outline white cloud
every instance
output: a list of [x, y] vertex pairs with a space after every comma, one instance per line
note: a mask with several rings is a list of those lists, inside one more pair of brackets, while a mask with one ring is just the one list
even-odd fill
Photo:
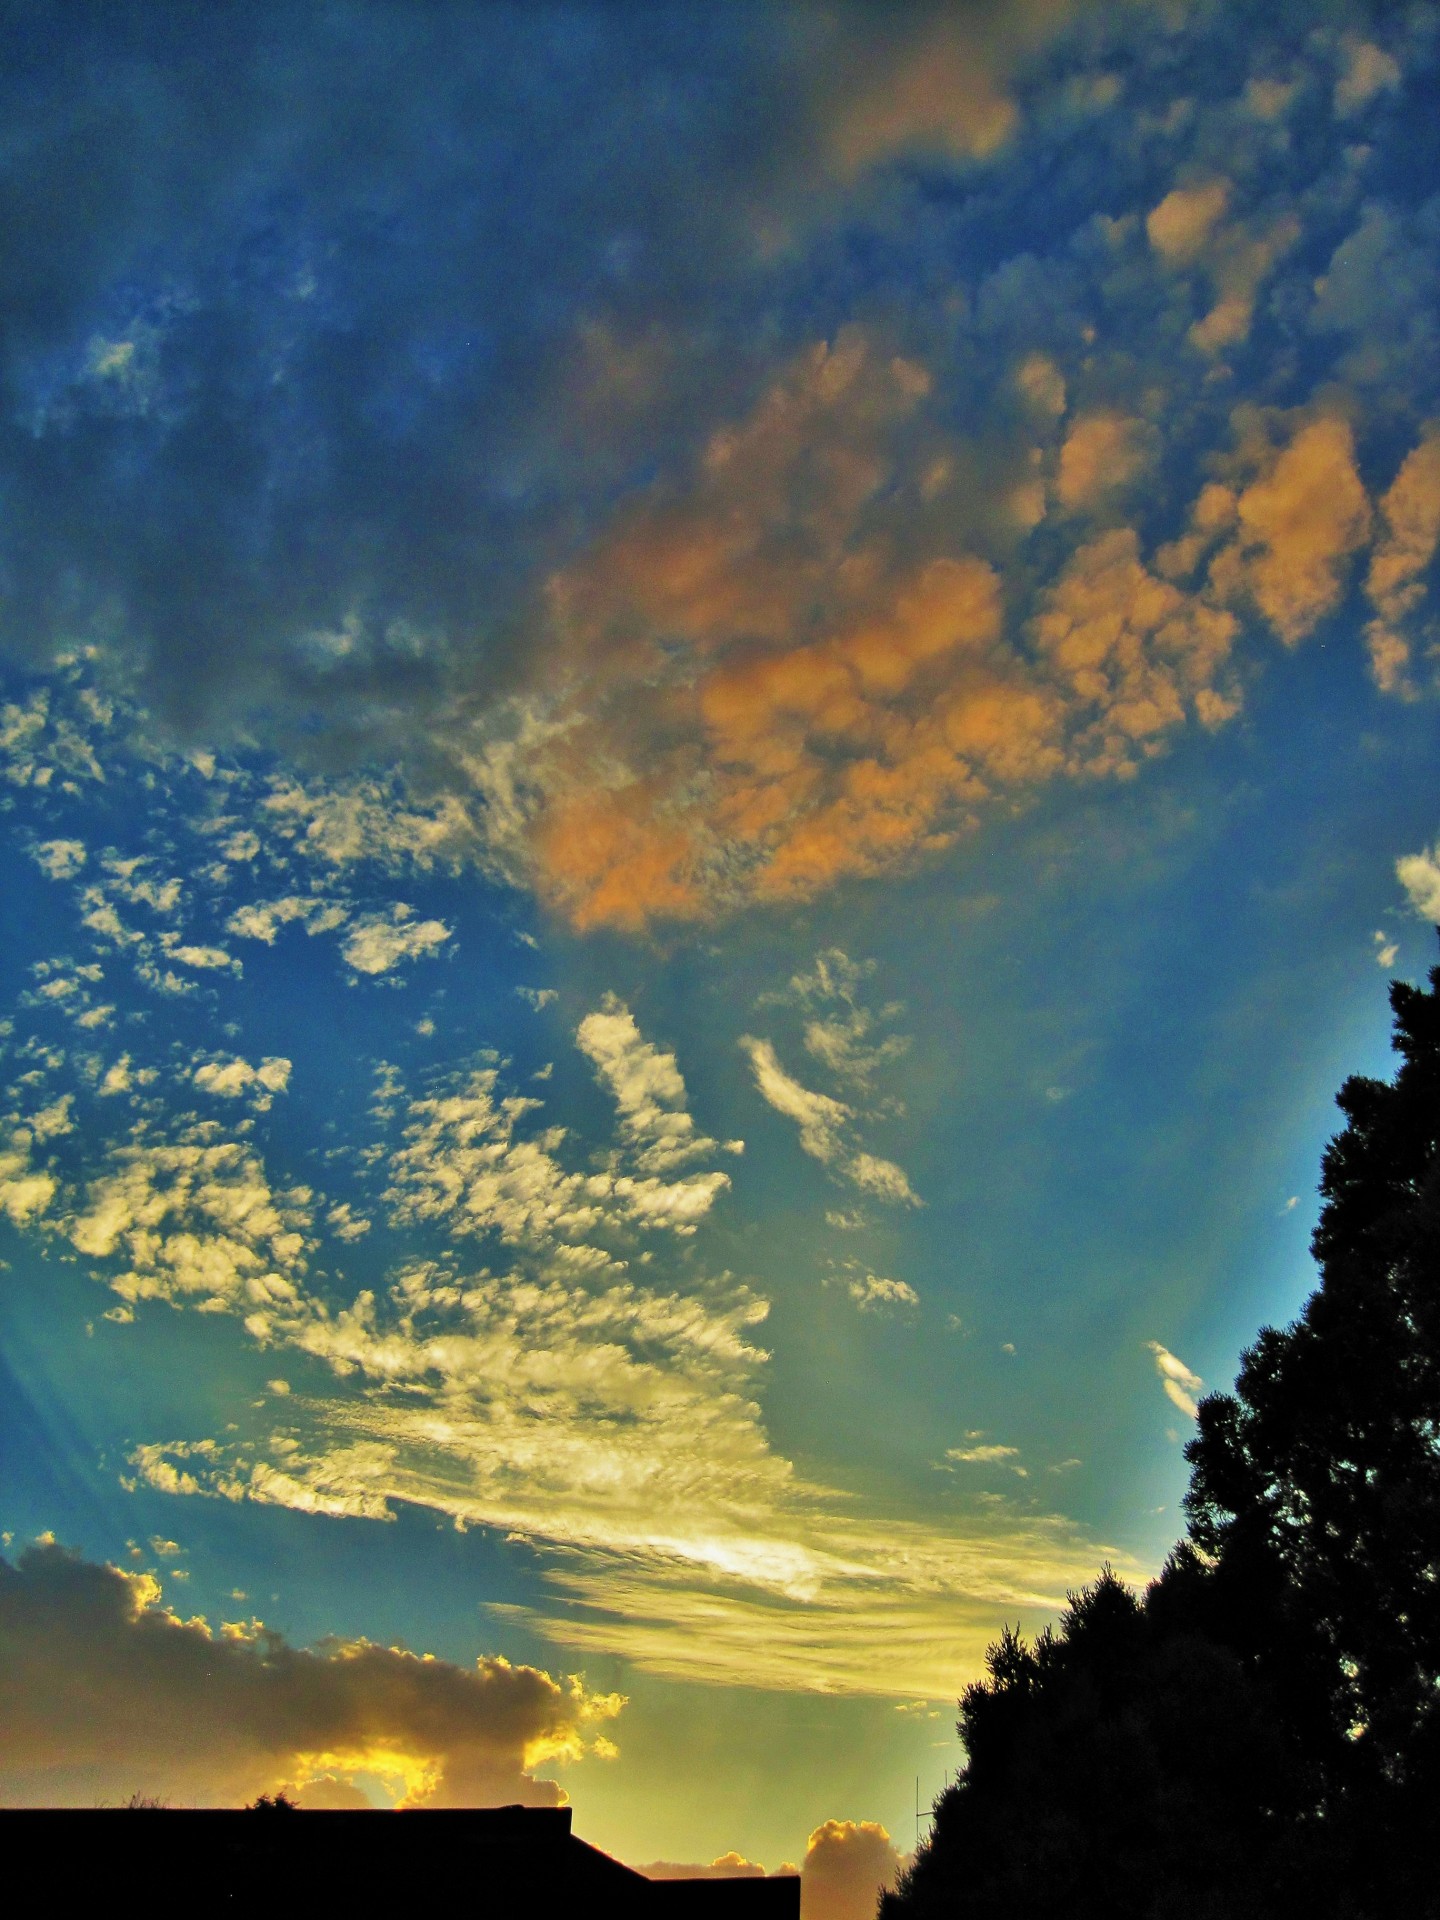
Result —
[[203, 1125], [177, 1139], [152, 1139], [143, 1120], [130, 1138], [111, 1147], [104, 1170], [84, 1183], [81, 1196], [58, 1225], [78, 1251], [93, 1259], [118, 1263], [107, 1277], [112, 1290], [130, 1305], [146, 1298], [244, 1314], [254, 1330], [263, 1331], [268, 1311], [296, 1302], [311, 1220], [308, 1189], [278, 1191], [271, 1186], [258, 1152], [246, 1142], [225, 1140]]
[[1156, 1369], [1167, 1397], [1178, 1410], [1193, 1418], [1197, 1411], [1195, 1396], [1204, 1385], [1203, 1379], [1161, 1344], [1152, 1340], [1144, 1343], [1154, 1356]]
[[798, 1125], [801, 1149], [839, 1176], [882, 1199], [912, 1205], [920, 1204], [903, 1170], [896, 1164], [853, 1146], [852, 1134], [854, 1110], [844, 1102], [808, 1088], [788, 1074], [780, 1064], [772, 1042], [744, 1034], [738, 1043], [750, 1062], [756, 1087], [768, 1104]]
[[1388, 969], [1393, 966], [1399, 951], [1398, 943], [1378, 929], [1373, 935], [1376, 962], [1383, 969]]
[[1416, 914], [1433, 923], [1440, 923], [1440, 842], [1435, 847], [1396, 860], [1395, 872]]
[[81, 870], [87, 860], [87, 851], [83, 842], [77, 839], [53, 839], [39, 844], [32, 849], [32, 857], [48, 877], [58, 881], [71, 878]]
[[357, 1242], [372, 1230], [371, 1220], [356, 1213], [349, 1202], [341, 1202], [331, 1207], [325, 1217], [327, 1228], [334, 1237], [347, 1244]]
[[718, 1150], [716, 1142], [697, 1132], [688, 1107], [688, 1094], [674, 1054], [662, 1051], [644, 1039], [628, 1007], [611, 993], [606, 995], [600, 1009], [584, 1017], [576, 1033], [576, 1045], [594, 1064], [601, 1079], [609, 1087], [619, 1109], [621, 1132], [643, 1170], [662, 1173]]
[[402, 902], [394, 905], [388, 914], [376, 913], [364, 916], [352, 922], [341, 949], [344, 958], [357, 973], [374, 976], [390, 971], [402, 963], [435, 951], [451, 937], [450, 929], [437, 919], [415, 921], [412, 908]]
[[424, 871], [439, 866], [454, 869], [481, 849], [481, 838], [467, 806], [458, 795], [444, 795], [427, 808], [406, 804], [396, 784], [365, 778], [343, 783], [305, 785], [289, 776], [275, 776], [261, 805], [260, 817], [266, 827], [301, 854], [338, 870], [369, 863], [393, 871], [409, 866]]
[[538, 989], [519, 985], [515, 990], [516, 994], [538, 1012], [543, 1010], [545, 1006], [559, 999], [558, 990], [548, 988]]
[[332, 930], [344, 924], [348, 917], [348, 909], [338, 902], [314, 895], [305, 896], [291, 895], [272, 900], [250, 903], [235, 910], [226, 922], [227, 930], [239, 937], [258, 940], [272, 946], [282, 925], [299, 922], [311, 936]]
[[31, 1155], [32, 1136], [27, 1128], [14, 1128], [6, 1142], [0, 1145], [0, 1210], [17, 1228], [29, 1225], [48, 1209], [57, 1191], [58, 1181], [49, 1171], [34, 1166]]
[[909, 1284], [903, 1281], [867, 1273], [863, 1277], [857, 1276], [846, 1282], [847, 1292], [862, 1312], [874, 1312], [893, 1307], [911, 1307], [919, 1305], [919, 1296]]
[[857, 962], [837, 946], [817, 953], [810, 971], [793, 975], [787, 993], [764, 997], [770, 1001], [795, 1001], [812, 1014], [803, 1028], [806, 1049], [839, 1079], [868, 1091], [878, 1071], [910, 1050], [910, 1037], [893, 1033], [875, 1041], [870, 1037], [877, 1024], [891, 1022], [902, 1009], [897, 1002], [888, 1004], [877, 1014], [861, 1003], [862, 986], [875, 972], [875, 961]]
[[227, 1058], [220, 1057], [203, 1062], [195, 1068], [192, 1078], [195, 1085], [202, 1090], [218, 1097], [233, 1099], [249, 1096], [261, 1111], [269, 1109], [272, 1094], [286, 1092], [293, 1064], [284, 1056], [264, 1057], [257, 1067], [239, 1056]]
[[1019, 1449], [1007, 1444], [970, 1444], [965, 1447], [947, 1449], [944, 1457], [947, 1461], [958, 1464], [1007, 1464], [1019, 1458]]

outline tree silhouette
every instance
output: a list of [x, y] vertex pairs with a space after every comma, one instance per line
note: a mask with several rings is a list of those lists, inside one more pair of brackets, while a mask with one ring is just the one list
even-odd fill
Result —
[[959, 1705], [966, 1767], [936, 1805], [932, 1833], [882, 1915], [1019, 1920], [1061, 1914], [1213, 1919], [1292, 1912], [1366, 1920], [1440, 1912], [1440, 1099], [1440, 967], [1425, 991], [1397, 982], [1391, 990], [1399, 1068], [1392, 1083], [1352, 1077], [1337, 1098], [1347, 1123], [1323, 1156], [1322, 1215], [1312, 1244], [1321, 1282], [1292, 1327], [1264, 1330], [1244, 1356], [1234, 1391], [1201, 1401], [1186, 1504], [1188, 1534], [1142, 1600], [1106, 1570], [1031, 1647], [1007, 1628]]

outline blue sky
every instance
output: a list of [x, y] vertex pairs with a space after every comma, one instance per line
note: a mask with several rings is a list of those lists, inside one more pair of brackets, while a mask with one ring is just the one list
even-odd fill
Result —
[[[1037, 5], [966, 8], [15, 10], [5, 24], [0, 790], [3, 813], [3, 1513], [23, 1658], [3, 1798], [229, 1800], [276, 1788], [380, 1803], [570, 1797], [585, 1835], [638, 1861], [781, 1860], [912, 1839], [912, 1803], [957, 1764], [952, 1701], [1003, 1622], [1040, 1623], [1104, 1560], [1142, 1580], [1178, 1533], [1189, 1404], [1307, 1294], [1317, 1164], [1345, 1072], [1386, 1070], [1386, 978], [1429, 966], [1440, 905], [1432, 579], [1440, 525], [1434, 8]], [[187, 1664], [223, 1644], [233, 1694], [187, 1691]], [[271, 1659], [310, 1706], [259, 1710]], [[93, 1706], [77, 1720], [55, 1691], [83, 1657]]]

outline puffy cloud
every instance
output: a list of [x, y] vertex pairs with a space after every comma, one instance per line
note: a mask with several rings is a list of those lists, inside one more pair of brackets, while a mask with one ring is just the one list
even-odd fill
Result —
[[78, 1251], [93, 1259], [119, 1262], [119, 1270], [109, 1274], [109, 1285], [127, 1304], [152, 1299], [261, 1316], [278, 1302], [294, 1302], [311, 1220], [309, 1190], [278, 1192], [271, 1187], [260, 1154], [246, 1142], [218, 1138], [204, 1124], [177, 1139], [151, 1139], [142, 1120], [131, 1137], [112, 1146], [105, 1169], [86, 1182], [80, 1197], [57, 1225]]
[[1162, 1345], [1154, 1340], [1144, 1343], [1154, 1356], [1156, 1371], [1160, 1378], [1164, 1392], [1177, 1409], [1193, 1418], [1198, 1410], [1195, 1397], [1204, 1385], [1202, 1378]]
[[271, 1095], [287, 1091], [292, 1067], [291, 1059], [279, 1056], [265, 1057], [255, 1066], [239, 1056], [204, 1061], [196, 1067], [192, 1076], [194, 1084], [203, 1091], [222, 1098], [231, 1099], [249, 1096], [262, 1111], [269, 1107]]
[[1336, 113], [1343, 117], [1353, 116], [1370, 103], [1380, 92], [1398, 90], [1402, 80], [1401, 68], [1393, 56], [1384, 49], [1353, 34], [1345, 34], [1341, 41], [1343, 68], [1335, 84], [1333, 99]]
[[1237, 496], [1238, 538], [1211, 563], [1211, 583], [1224, 598], [1250, 597], [1288, 645], [1298, 643], [1340, 600], [1346, 561], [1368, 538], [1371, 520], [1368, 498], [1356, 468], [1353, 432], [1347, 420], [1325, 414], [1300, 426], [1285, 446], [1267, 460], [1267, 469]]
[[[566, 1129], [549, 1126], [528, 1137], [516, 1129], [543, 1104], [528, 1096], [497, 1095], [498, 1070], [481, 1067], [447, 1091], [408, 1103], [402, 1144], [390, 1158], [391, 1184], [386, 1194], [399, 1221], [445, 1221], [453, 1234], [493, 1233], [511, 1245], [573, 1242], [605, 1226], [665, 1227], [685, 1237], [731, 1182], [724, 1172], [709, 1171], [666, 1180], [651, 1170], [633, 1174], [613, 1169], [588, 1173], [566, 1170], [556, 1156]], [[640, 1142], [643, 1152], [655, 1149], [662, 1136], [652, 1130]]]
[[1421, 917], [1434, 923], [1440, 923], [1440, 842], [1435, 848], [1402, 857], [1396, 861], [1396, 875], [1407, 895], [1414, 911]]
[[87, 849], [81, 840], [58, 838], [39, 843], [33, 848], [33, 858], [50, 879], [62, 880], [71, 878], [81, 870], [87, 860]]
[[451, 938], [451, 930], [438, 919], [416, 920], [413, 916], [414, 910], [402, 902], [396, 902], [387, 913], [375, 913], [359, 917], [351, 923], [341, 947], [343, 957], [357, 973], [374, 976], [392, 971], [402, 963], [433, 952]]
[[911, 1307], [919, 1304], [919, 1296], [913, 1287], [903, 1281], [867, 1273], [847, 1280], [846, 1286], [848, 1294], [862, 1312], [875, 1312], [894, 1307]]
[[1174, 189], [1155, 206], [1146, 219], [1146, 231], [1152, 246], [1170, 264], [1188, 264], [1201, 253], [1228, 206], [1231, 190], [1230, 182], [1222, 178]]
[[344, 924], [348, 916], [348, 909], [338, 902], [315, 896], [288, 895], [277, 899], [247, 903], [234, 911], [226, 922], [227, 929], [238, 937], [257, 940], [273, 946], [281, 926], [299, 922], [311, 936], [332, 930]]
[[644, 1039], [629, 1009], [614, 994], [607, 994], [600, 1009], [583, 1018], [576, 1033], [576, 1045], [595, 1064], [598, 1074], [612, 1092], [619, 1109], [622, 1135], [635, 1153], [638, 1165], [647, 1172], [660, 1173], [717, 1151], [717, 1143], [698, 1133], [688, 1108], [686, 1088], [673, 1053], [663, 1052]]
[[872, 1920], [881, 1890], [893, 1888], [903, 1861], [884, 1825], [874, 1822], [830, 1819], [811, 1832], [801, 1870], [801, 1920]]
[[1151, 433], [1143, 421], [1112, 411], [1100, 411], [1079, 416], [1072, 424], [1061, 447], [1055, 490], [1062, 505], [1071, 512], [1091, 508], [1104, 498], [1125, 488], [1149, 464]]
[[1383, 533], [1373, 548], [1365, 589], [1380, 616], [1366, 628], [1373, 675], [1382, 692], [1413, 692], [1406, 677], [1412, 649], [1401, 628], [1425, 598], [1424, 576], [1440, 544], [1440, 429], [1430, 428], [1406, 458], [1391, 486], [1378, 502]]
[[549, 1757], [578, 1758], [622, 1702], [485, 1655], [471, 1668], [363, 1641], [330, 1641], [317, 1650], [299, 1649], [255, 1621], [213, 1628], [202, 1618], [183, 1619], [164, 1605], [156, 1579], [85, 1561], [46, 1538], [25, 1549], [15, 1564], [0, 1559], [0, 1632], [6, 1651], [0, 1674], [0, 1795], [12, 1804], [64, 1804], [143, 1792], [199, 1803], [242, 1803], [261, 1792], [364, 1771], [386, 1778], [409, 1805], [460, 1806], [514, 1801], [555, 1805], [564, 1795], [532, 1772]]
[[1036, 642], [1067, 690], [1080, 722], [1068, 752], [1076, 770], [1127, 774], [1192, 712], [1204, 725], [1215, 726], [1230, 718], [1238, 703], [1227, 672], [1236, 629], [1234, 616], [1185, 593], [1145, 568], [1133, 529], [1117, 527], [1079, 549], [1044, 600], [1035, 623]]
[[263, 824], [297, 852], [330, 869], [342, 870], [366, 863], [396, 871], [405, 868], [457, 867], [481, 845], [474, 819], [462, 795], [445, 793], [426, 805], [415, 805], [394, 782], [364, 775], [330, 782], [303, 782], [292, 776], [274, 775], [259, 808]]
[[28, 1225], [48, 1209], [58, 1190], [57, 1178], [46, 1169], [34, 1165], [31, 1152], [34, 1136], [28, 1127], [15, 1127], [0, 1147], [0, 1210], [17, 1228]]
[[797, 1124], [801, 1149], [840, 1177], [882, 1199], [916, 1205], [920, 1204], [902, 1168], [855, 1146], [852, 1136], [854, 1110], [842, 1101], [805, 1087], [782, 1068], [772, 1042], [745, 1034], [738, 1042], [749, 1060], [756, 1087], [770, 1106]]

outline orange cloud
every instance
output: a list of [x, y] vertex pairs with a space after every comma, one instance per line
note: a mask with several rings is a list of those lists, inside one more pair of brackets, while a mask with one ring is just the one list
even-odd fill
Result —
[[1105, 496], [1124, 488], [1148, 463], [1150, 434], [1145, 422], [1113, 411], [1098, 411], [1080, 417], [1072, 425], [1061, 448], [1056, 484], [1056, 494], [1063, 507], [1073, 511], [1090, 507]]
[[1146, 218], [1146, 229], [1151, 245], [1169, 264], [1187, 264], [1199, 255], [1228, 205], [1231, 184], [1223, 178], [1191, 186], [1174, 189], [1162, 199]]
[[[528, 842], [540, 891], [577, 926], [637, 930], [657, 918], [696, 919], [742, 899], [798, 900], [847, 878], [879, 874], [950, 843], [997, 794], [1026, 792], [1060, 775], [1127, 775], [1180, 725], [1218, 725], [1237, 709], [1229, 663], [1236, 617], [1146, 568], [1135, 531], [1119, 527], [1080, 548], [1041, 597], [1032, 621], [1008, 601], [998, 566], [956, 536], [957, 497], [933, 476], [975, 470], [978, 484], [958, 501], [981, 545], [1019, 537], [1004, 504], [1010, 473], [1032, 470], [1023, 444], [985, 472], [928, 417], [929, 373], [857, 328], [800, 352], [740, 420], [710, 435], [685, 486], [670, 482], [634, 503], [593, 547], [548, 583], [545, 612], [556, 652], [544, 654], [546, 686], [565, 688], [530, 768], [538, 798]], [[1059, 458], [1058, 491], [1080, 509], [1139, 471], [1150, 457], [1151, 428], [1140, 419], [1101, 410], [1075, 421]], [[1016, 377], [1036, 407], [1064, 404], [1059, 369], [1033, 356]], [[1255, 526], [1279, 540], [1262, 507]]]
[[1440, 544], [1440, 427], [1432, 426], [1405, 460], [1393, 484], [1378, 503], [1384, 532], [1373, 551], [1365, 588], [1380, 617], [1368, 624], [1367, 639], [1374, 678], [1382, 691], [1415, 694], [1406, 677], [1411, 655], [1410, 641], [1398, 630], [1425, 598], [1423, 578]]
[[1327, 414], [1304, 425], [1236, 501], [1238, 536], [1217, 554], [1210, 568], [1210, 582], [1217, 596], [1225, 601], [1251, 600], [1289, 646], [1298, 643], [1339, 603], [1347, 560], [1368, 538], [1371, 521], [1369, 502], [1356, 467], [1352, 432], [1348, 422]]

